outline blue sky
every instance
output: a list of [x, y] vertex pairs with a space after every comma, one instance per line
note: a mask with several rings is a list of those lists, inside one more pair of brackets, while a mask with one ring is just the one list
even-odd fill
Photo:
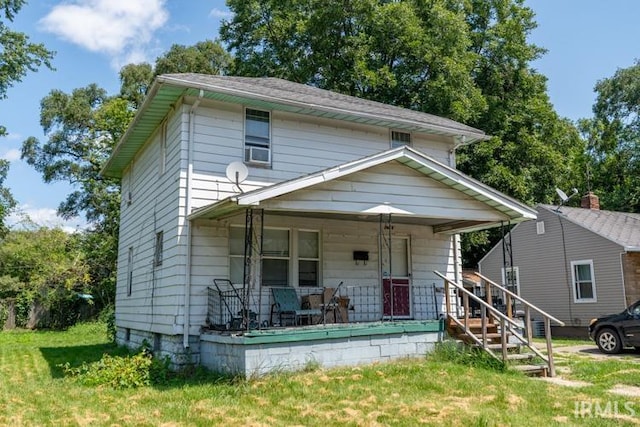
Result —
[[[0, 122], [9, 130], [9, 136], [0, 140], [0, 157], [11, 160], [11, 169], [6, 183], [20, 204], [21, 210], [41, 225], [61, 225], [73, 229], [84, 224], [81, 218], [64, 223], [55, 217], [55, 209], [71, 188], [65, 184], [44, 184], [36, 172], [19, 159], [19, 149], [23, 140], [30, 136], [45, 140], [39, 122], [39, 101], [54, 88], [67, 92], [94, 82], [112, 94], [119, 90], [118, 70], [126, 63], [146, 60], [151, 63], [174, 43], [190, 45], [203, 40], [216, 38], [221, 19], [230, 17], [223, 0], [31, 0], [20, 12], [11, 27], [28, 34], [32, 41], [45, 43], [48, 48], [57, 51], [54, 61], [55, 71], [41, 70], [28, 76], [9, 90], [7, 99], [0, 100]], [[549, 52], [533, 66], [547, 76], [550, 97], [559, 114], [573, 120], [590, 116], [594, 98], [593, 87], [599, 79], [610, 77], [617, 69], [630, 66], [638, 56], [635, 45], [640, 38], [640, 27], [636, 22], [640, 12], [640, 3], [632, 0], [526, 0], [526, 4], [534, 10], [538, 26], [529, 39]]]

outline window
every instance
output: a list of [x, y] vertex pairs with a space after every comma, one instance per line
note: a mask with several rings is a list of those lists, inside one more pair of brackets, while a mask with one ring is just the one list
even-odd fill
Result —
[[127, 296], [130, 296], [132, 292], [133, 272], [133, 247], [129, 247], [128, 251], [127, 270]]
[[257, 110], [247, 108], [245, 114], [245, 147], [244, 162], [269, 164], [271, 159], [270, 154], [270, 112]]
[[244, 245], [245, 231], [243, 227], [230, 227], [229, 243], [230, 265], [229, 279], [235, 284], [242, 284], [244, 281]]
[[572, 261], [571, 264], [573, 285], [574, 297], [574, 302], [578, 303], [585, 302], [596, 302], [596, 298], [595, 279], [592, 260], [583, 260], [579, 261]]
[[545, 233], [545, 225], [544, 221], [538, 221], [536, 224], [536, 231], [538, 235], [546, 234]]
[[290, 258], [289, 243], [289, 230], [283, 229], [264, 229], [263, 238], [262, 278], [262, 286], [289, 286], [289, 262]]
[[[261, 270], [263, 286], [292, 286], [311, 287], [320, 285], [320, 235], [319, 231], [266, 228], [263, 231], [263, 248]], [[244, 265], [244, 247], [245, 231], [243, 226], [231, 226], [229, 236], [229, 249], [230, 263], [229, 274], [231, 282], [237, 284], [243, 283]]]
[[316, 231], [306, 231], [300, 230], [298, 233], [298, 285], [302, 287], [319, 286], [319, 233]]
[[167, 142], [167, 124], [166, 120], [161, 124], [160, 135], [160, 142], [159, 165], [159, 174], [161, 175], [165, 173], [166, 167]]
[[411, 136], [409, 133], [396, 131], [391, 131], [391, 148], [395, 148], [403, 146], [411, 146]]
[[519, 269], [516, 265], [516, 267], [509, 267], [502, 269], [503, 281], [503, 285], [510, 291], [516, 294], [516, 295], [520, 295], [519, 288]]
[[154, 258], [154, 266], [161, 266], [163, 261], [163, 231], [161, 231], [156, 233], [155, 247]]

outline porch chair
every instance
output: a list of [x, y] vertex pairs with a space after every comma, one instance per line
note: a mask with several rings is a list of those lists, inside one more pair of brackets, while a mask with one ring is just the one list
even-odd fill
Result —
[[306, 317], [310, 320], [312, 316], [321, 316], [323, 312], [319, 309], [302, 309], [295, 289], [291, 287], [272, 287], [271, 289], [274, 302], [271, 307], [270, 324], [273, 325], [273, 320], [274, 314], [278, 315], [279, 326], [285, 326], [284, 320], [293, 321], [292, 325], [298, 325], [301, 317]]

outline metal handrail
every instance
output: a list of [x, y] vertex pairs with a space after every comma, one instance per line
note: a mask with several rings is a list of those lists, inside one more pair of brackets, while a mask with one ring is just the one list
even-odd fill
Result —
[[475, 274], [485, 281], [489, 283], [493, 286], [506, 293], [512, 297], [516, 299], [525, 305], [533, 309], [540, 314], [545, 317], [555, 322], [561, 326], [565, 326], [565, 323], [551, 315], [525, 300], [517, 294], [507, 289], [491, 280], [476, 271]]

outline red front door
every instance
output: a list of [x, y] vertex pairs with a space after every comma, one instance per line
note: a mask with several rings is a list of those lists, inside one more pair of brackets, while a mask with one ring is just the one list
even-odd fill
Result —
[[397, 317], [406, 318], [411, 317], [410, 259], [409, 255], [410, 251], [410, 240], [408, 236], [392, 236], [390, 245], [388, 238], [383, 240], [381, 247], [381, 257], [383, 270], [382, 289], [383, 316], [393, 318]]
[[387, 278], [383, 280], [383, 312], [384, 316], [401, 317], [410, 317], [410, 290], [409, 279], [405, 278], [397, 278], [392, 279], [393, 285], [391, 285], [391, 281]]

